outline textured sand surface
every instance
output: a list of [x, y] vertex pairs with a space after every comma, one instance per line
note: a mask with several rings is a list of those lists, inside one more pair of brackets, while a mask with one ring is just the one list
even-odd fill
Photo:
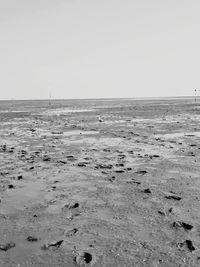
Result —
[[4, 267], [83, 266], [108, 266], [167, 267], [200, 266], [200, 113], [200, 103], [195, 103], [190, 99], [174, 99], [170, 100], [135, 101], [131, 100], [94, 101], [52, 101], [50, 106], [48, 101], [32, 101], [0, 102], [0, 266]]

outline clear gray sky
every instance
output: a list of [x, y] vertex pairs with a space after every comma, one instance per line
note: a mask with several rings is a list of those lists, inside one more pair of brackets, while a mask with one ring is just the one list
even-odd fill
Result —
[[0, 0], [0, 99], [25, 99], [48, 98], [51, 90], [53, 98], [87, 98], [110, 97], [120, 97], [171, 96], [192, 95], [195, 87], [200, 88], [200, 0], [195, 0]]

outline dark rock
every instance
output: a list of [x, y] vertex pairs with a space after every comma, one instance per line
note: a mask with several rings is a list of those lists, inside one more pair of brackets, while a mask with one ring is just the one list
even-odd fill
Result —
[[192, 230], [193, 228], [193, 226], [184, 222], [181, 222], [181, 226], [186, 230]]
[[147, 189], [144, 189], [143, 192], [149, 194], [151, 193], [151, 191], [148, 187]]
[[22, 177], [24, 176], [20, 175], [18, 177], [17, 175], [17, 180], [20, 180], [24, 178]]
[[124, 173], [124, 170], [115, 170], [116, 173]]
[[14, 185], [10, 184], [8, 186], [9, 189], [14, 189]]
[[87, 163], [81, 162], [80, 164], [79, 162], [77, 166], [80, 167], [86, 167], [87, 165]]
[[57, 161], [57, 163], [66, 164], [67, 162], [62, 160], [58, 160], [60, 161]]
[[108, 179], [111, 183], [112, 182], [116, 179], [115, 176], [113, 176]]
[[133, 169], [129, 167], [127, 168], [126, 168], [123, 170], [130, 171]]
[[115, 165], [118, 167], [124, 167], [124, 164], [123, 163], [119, 163]]
[[108, 149], [103, 149], [104, 152], [110, 152], [112, 150]]
[[28, 236], [27, 239], [28, 242], [37, 242], [38, 240], [38, 238], [32, 236]]
[[113, 165], [109, 164], [99, 164], [95, 167], [95, 168], [99, 169], [97, 168], [104, 169], [112, 169], [113, 167]]
[[53, 134], [58, 135], [64, 134], [62, 133], [64, 132], [57, 131], [52, 131], [51, 134], [55, 135]]
[[66, 160], [74, 161], [75, 160], [74, 156], [70, 155], [65, 157], [68, 159]]
[[43, 161], [47, 162], [45, 161], [50, 161], [52, 159], [48, 156], [46, 155], [43, 157]]

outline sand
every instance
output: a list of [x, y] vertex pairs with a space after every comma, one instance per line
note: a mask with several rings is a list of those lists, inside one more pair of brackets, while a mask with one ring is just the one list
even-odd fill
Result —
[[50, 101], [0, 101], [0, 108], [0, 238], [0, 266], [5, 267], [84, 266], [104, 266], [171, 267], [200, 266], [200, 174], [200, 103], [187, 99], [115, 100]]

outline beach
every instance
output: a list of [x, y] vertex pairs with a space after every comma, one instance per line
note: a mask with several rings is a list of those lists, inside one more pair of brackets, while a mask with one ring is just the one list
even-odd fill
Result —
[[81, 266], [114, 267], [132, 266], [143, 267], [173, 267], [200, 266], [200, 160], [200, 99], [195, 102], [193, 98], [152, 99], [51, 100], [17, 101], [0, 101], [0, 237], [0, 266], [5, 267]]

